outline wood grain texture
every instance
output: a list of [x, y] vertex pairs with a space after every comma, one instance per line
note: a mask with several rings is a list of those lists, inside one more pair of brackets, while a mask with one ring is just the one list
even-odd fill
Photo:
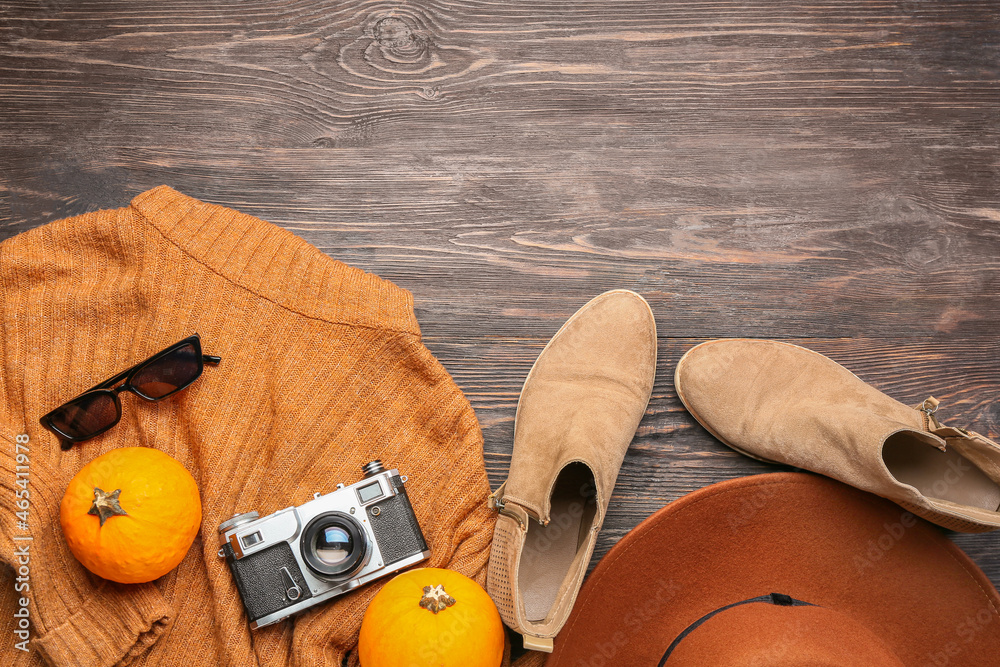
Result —
[[[140, 191], [164, 182], [190, 195], [260, 216], [299, 234], [335, 258], [389, 278], [414, 293], [425, 340], [470, 397], [484, 428], [487, 468], [494, 487], [504, 478], [510, 455], [513, 416], [521, 383], [535, 357], [560, 324], [592, 296], [616, 286], [638, 290], [657, 315], [661, 351], [654, 397], [622, 471], [596, 556], [665, 502], [714, 481], [775, 469], [723, 448], [684, 413], [672, 388], [673, 366], [686, 348], [710, 337], [747, 336], [789, 339], [829, 355], [896, 399], [915, 403], [931, 393], [943, 400], [949, 423], [1000, 436], [998, 329], [1000, 325], [1000, 16], [996, 1], [632, 2], [502, 2], [493, 0], [166, 2], [12, 0], [0, 8], [0, 239], [60, 217], [123, 204]], [[1000, 584], [1000, 537], [988, 534], [954, 538]]]

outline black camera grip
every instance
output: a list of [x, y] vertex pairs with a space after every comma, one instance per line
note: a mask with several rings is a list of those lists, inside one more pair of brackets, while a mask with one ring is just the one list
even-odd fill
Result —
[[383, 559], [383, 566], [387, 567], [400, 560], [427, 550], [427, 545], [410, 503], [403, 483], [398, 476], [393, 476], [392, 482], [397, 491], [396, 495], [367, 507], [366, 511]]
[[[287, 542], [281, 542], [261, 551], [237, 560], [231, 546], [227, 543], [223, 545], [223, 549], [248, 616], [250, 621], [254, 621], [292, 605], [312, 597], [312, 593], [299, 568], [290, 547]], [[288, 597], [287, 592], [290, 586], [285, 578], [283, 567], [299, 589], [299, 596], [293, 600]]]

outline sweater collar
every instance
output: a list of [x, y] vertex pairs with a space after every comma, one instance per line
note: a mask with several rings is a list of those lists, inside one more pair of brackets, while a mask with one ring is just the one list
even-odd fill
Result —
[[384, 329], [419, 335], [419, 327], [413, 312], [412, 294], [386, 280], [333, 259], [298, 236], [275, 225], [226, 207], [202, 202], [178, 192], [164, 185], [140, 194], [132, 200], [131, 207], [170, 241], [196, 260], [232, 282], [279, 305], [307, 316], [337, 323]]

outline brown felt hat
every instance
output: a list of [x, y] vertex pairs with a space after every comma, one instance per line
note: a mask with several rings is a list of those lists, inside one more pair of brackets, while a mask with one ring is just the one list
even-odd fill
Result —
[[987, 577], [939, 529], [886, 500], [823, 477], [804, 473], [775, 473], [741, 478], [708, 486], [672, 502], [628, 533], [599, 563], [581, 590], [573, 612], [557, 640], [546, 667], [595, 667], [618, 665], [745, 667], [781, 665], [899, 667], [1000, 665], [1000, 597]]

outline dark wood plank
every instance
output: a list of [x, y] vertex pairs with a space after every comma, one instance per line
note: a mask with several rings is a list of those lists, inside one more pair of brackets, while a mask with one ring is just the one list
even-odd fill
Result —
[[[951, 423], [1000, 436], [998, 329], [1000, 325], [1000, 55], [996, 33], [1000, 12], [995, 1], [660, 2], [656, 1], [552, 3], [421, 0], [405, 3], [249, 2], [12, 0], [0, 6], [0, 239], [57, 218], [126, 203], [132, 195], [160, 183], [265, 218], [303, 236], [332, 256], [388, 278], [413, 291], [426, 341], [468, 394], [483, 424], [490, 481], [498, 485], [508, 466], [513, 415], [521, 381], [543, 344], [580, 305], [606, 288], [629, 287], [645, 294], [657, 314], [661, 351], [655, 395], [623, 470], [597, 555], [663, 503], [713, 481], [775, 469], [727, 450], [691, 421], [672, 392], [671, 371], [683, 350], [704, 339], [733, 335], [789, 339], [830, 355], [891, 396], [910, 403], [936, 394]], [[954, 538], [1000, 584], [1000, 547], [996, 534]]]

